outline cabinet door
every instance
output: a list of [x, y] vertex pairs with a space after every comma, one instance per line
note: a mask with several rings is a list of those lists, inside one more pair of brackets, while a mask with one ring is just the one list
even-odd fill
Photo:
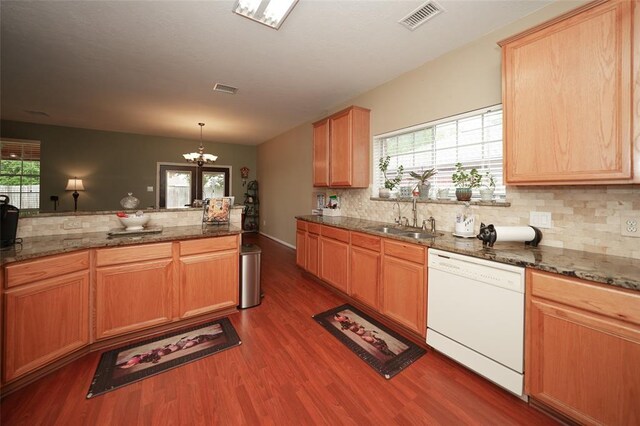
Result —
[[330, 120], [326, 119], [314, 124], [313, 143], [313, 185], [317, 187], [325, 187], [329, 185], [329, 138], [330, 134], [329, 121]]
[[636, 2], [628, 1], [609, 1], [515, 39], [503, 43], [503, 94], [505, 137], [505, 179], [507, 184], [556, 184], [616, 180], [622, 183], [632, 178], [632, 101], [633, 73], [631, 64], [632, 48], [632, 10]]
[[350, 264], [351, 270], [350, 291], [350, 295], [354, 298], [376, 309], [379, 309], [379, 288], [380, 266], [381, 253], [361, 248], [351, 246], [351, 257]]
[[179, 317], [184, 318], [199, 315], [238, 305], [239, 289], [238, 264], [238, 252], [235, 250], [180, 257], [180, 276]]
[[319, 274], [319, 236], [315, 234], [308, 233], [306, 240], [306, 263], [307, 271], [316, 276], [320, 275]]
[[160, 260], [97, 268], [96, 273], [96, 325], [96, 339], [105, 338], [161, 324], [170, 322], [172, 317], [172, 269], [173, 265], [171, 259]]
[[300, 268], [306, 268], [306, 232], [298, 230], [296, 233], [296, 263]]
[[382, 293], [381, 310], [383, 314], [425, 337], [426, 287], [426, 278], [425, 269], [423, 265], [384, 255], [382, 271]]
[[330, 118], [330, 174], [330, 186], [352, 186], [353, 153], [352, 144], [352, 110], [348, 110]]
[[9, 381], [89, 344], [89, 271], [65, 275], [7, 291], [5, 295], [5, 324], [4, 381]]
[[637, 392], [640, 387], [640, 329], [612, 321], [600, 316], [587, 313], [540, 299], [533, 299], [530, 304], [529, 315], [529, 330], [527, 342], [529, 361], [526, 367], [530, 396], [555, 408], [584, 424], [636, 424], [640, 416], [640, 408]]
[[320, 238], [320, 278], [340, 290], [346, 293], [348, 292], [348, 286], [349, 244], [336, 240], [325, 238]]

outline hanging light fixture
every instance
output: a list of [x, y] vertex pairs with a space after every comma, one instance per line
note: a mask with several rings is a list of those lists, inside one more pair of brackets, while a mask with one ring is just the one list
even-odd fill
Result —
[[186, 161], [197, 164], [199, 168], [200, 167], [205, 164], [213, 163], [217, 160], [217, 156], [210, 154], [205, 154], [203, 145], [202, 136], [202, 128], [206, 123], [197, 123], [200, 127], [200, 145], [197, 152], [187, 153], [189, 154], [182, 154]]

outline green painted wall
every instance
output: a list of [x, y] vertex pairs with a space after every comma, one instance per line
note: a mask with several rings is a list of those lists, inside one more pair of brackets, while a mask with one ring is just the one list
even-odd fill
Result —
[[[73, 199], [70, 191], [65, 191], [67, 178], [77, 176], [83, 179], [86, 191], [81, 192], [77, 210], [91, 211], [120, 209], [119, 200], [131, 191], [141, 202], [141, 207], [155, 206], [157, 186], [156, 182], [157, 162], [185, 163], [181, 154], [196, 151], [200, 140], [186, 140], [163, 137], [103, 131], [9, 121], [0, 121], [0, 138], [37, 140], [41, 141], [41, 183], [40, 212], [53, 211], [53, 204], [50, 200], [50, 195], [58, 195], [60, 200], [58, 211], [73, 211]], [[257, 151], [256, 146], [218, 143], [204, 141], [205, 152], [217, 155], [216, 166], [231, 166], [231, 195], [236, 196], [236, 203], [242, 203], [244, 191], [240, 177], [240, 168], [245, 165], [251, 170], [249, 180], [256, 179], [256, 161]], [[155, 192], [147, 192], [147, 186], [153, 186]]]

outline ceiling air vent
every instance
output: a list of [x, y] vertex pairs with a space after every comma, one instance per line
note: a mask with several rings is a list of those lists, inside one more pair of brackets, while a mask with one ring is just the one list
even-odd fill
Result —
[[216, 91], [231, 94], [236, 94], [238, 90], [238, 88], [218, 83], [214, 86], [213, 90]]
[[442, 7], [434, 1], [430, 0], [413, 11], [398, 22], [406, 27], [411, 30], [415, 29], [424, 23], [428, 20], [434, 17], [444, 11]]

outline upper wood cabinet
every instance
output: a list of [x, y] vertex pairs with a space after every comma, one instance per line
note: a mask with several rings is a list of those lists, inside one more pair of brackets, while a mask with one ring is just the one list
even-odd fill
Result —
[[351, 106], [324, 119], [314, 123], [313, 174], [315, 186], [364, 188], [369, 186], [370, 164], [370, 110], [355, 106]]
[[564, 276], [527, 269], [527, 313], [525, 354], [526, 390], [531, 397], [552, 407], [582, 424], [594, 425], [598, 424], [625, 425], [637, 424], [640, 414], [638, 395], [640, 386], [640, 293], [614, 288]]
[[503, 83], [505, 183], [516, 185], [548, 185], [640, 182], [640, 81], [640, 43], [631, 43], [640, 39], [640, 22], [637, 2], [625, 0], [597, 1], [499, 43], [502, 47], [502, 73]]

